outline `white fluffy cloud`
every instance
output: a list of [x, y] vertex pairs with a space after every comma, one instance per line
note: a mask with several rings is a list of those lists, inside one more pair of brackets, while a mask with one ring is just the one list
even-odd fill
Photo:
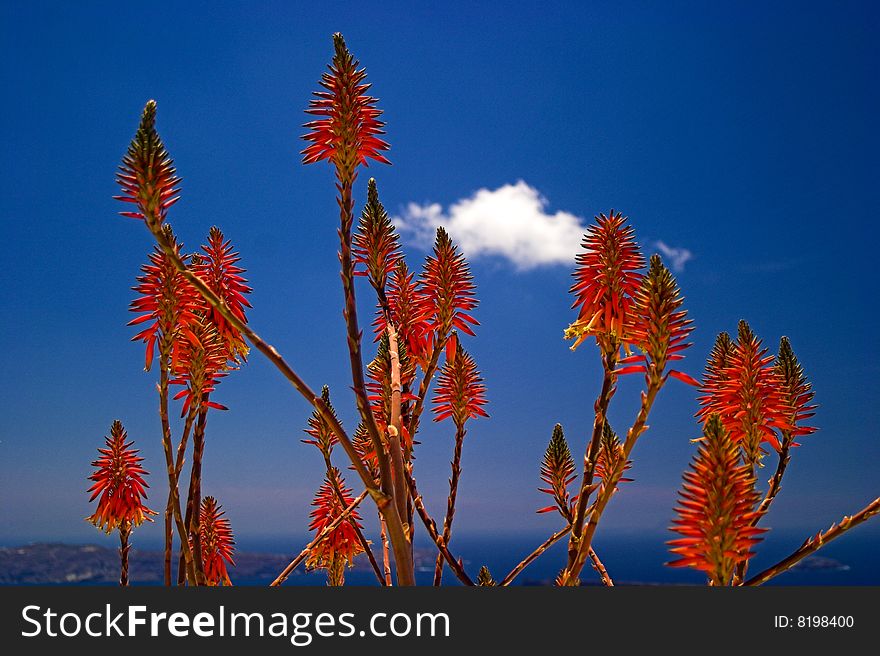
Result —
[[[401, 234], [422, 247], [430, 248], [437, 227], [443, 226], [460, 246], [469, 258], [491, 256], [504, 258], [522, 271], [550, 265], [571, 265], [574, 261], [588, 223], [576, 215], [565, 211], [547, 212], [548, 201], [533, 187], [522, 180], [493, 190], [482, 188], [469, 197], [459, 200], [445, 209], [438, 203], [409, 203], [400, 216], [393, 219]], [[693, 254], [686, 249], [669, 247], [662, 240], [653, 244], [676, 271], [680, 271]]]
[[685, 264], [689, 261], [693, 259], [693, 255], [691, 251], [685, 248], [668, 246], [665, 242], [659, 240], [654, 243], [657, 250], [671, 269], [676, 272], [680, 272], [684, 270]]
[[538, 191], [521, 180], [514, 184], [508, 184], [494, 190], [480, 189], [470, 197], [454, 202], [445, 212], [440, 204], [423, 204], [409, 203], [400, 217], [395, 217], [395, 223], [400, 231], [422, 245], [431, 244], [436, 227], [442, 226], [446, 229], [468, 257], [499, 256], [507, 259], [522, 271], [545, 265], [572, 263], [585, 229], [580, 218], [570, 213], [561, 211], [551, 214], [547, 212], [547, 202]]

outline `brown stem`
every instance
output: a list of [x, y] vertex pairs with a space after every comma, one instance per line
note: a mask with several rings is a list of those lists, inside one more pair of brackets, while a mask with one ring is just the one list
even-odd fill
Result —
[[548, 549], [568, 534], [571, 530], [570, 524], [552, 535], [527, 556], [504, 577], [498, 585], [501, 586], [507, 586], [530, 564], [540, 556]]
[[[464, 424], [457, 424], [453, 459], [451, 463], [451, 476], [449, 483], [450, 489], [447, 501], [447, 509], [444, 521], [442, 537], [444, 544], [448, 544], [450, 540], [452, 524], [454, 519], [457, 490], [461, 472], [461, 458], [463, 441], [466, 434]], [[440, 586], [442, 580], [443, 562], [443, 553], [438, 553], [435, 565], [433, 585]]]
[[[347, 455], [369, 494], [386, 518], [389, 534], [395, 549], [395, 558], [398, 558], [398, 545], [404, 545], [404, 551], [408, 551], [406, 537], [400, 517], [394, 512], [389, 512], [388, 506], [391, 498], [378, 487], [341, 424], [330, 408], [323, 401], [290, 366], [273, 346], [264, 341], [251, 327], [232, 312], [223, 300], [219, 298], [202, 279], [188, 269], [176, 251], [171, 240], [159, 228], [151, 229], [153, 235], [163, 252], [187, 280], [192, 284], [211, 307], [219, 312], [227, 322], [237, 330], [282, 373], [295, 389], [320, 415], [328, 424]], [[179, 528], [183, 526], [181, 518]]]
[[120, 586], [124, 587], [128, 586], [129, 582], [128, 572], [129, 566], [129, 552], [130, 548], [129, 539], [132, 527], [130, 522], [124, 521], [119, 525], [120, 549], [119, 548], [121, 570], [120, 568]]
[[173, 521], [172, 496], [169, 492], [169, 496], [164, 517], [164, 537], [163, 580], [166, 587], [171, 585], [173, 542]]
[[857, 513], [851, 516], [846, 516], [837, 524], [832, 526], [826, 532], [821, 532], [806, 540], [802, 546], [783, 560], [749, 579], [741, 585], [750, 586], [758, 586], [793, 567], [799, 562], [819, 549], [829, 542], [874, 516], [880, 513], [880, 496]]
[[270, 587], [276, 587], [284, 583], [289, 576], [302, 561], [306, 559], [311, 550], [324, 539], [344, 521], [357, 507], [366, 497], [370, 493], [366, 490], [357, 497], [344, 509], [342, 513], [329, 524], [310, 542], [306, 546], [279, 575], [270, 585]]
[[[170, 491], [169, 492], [165, 514], [165, 539], [164, 562], [164, 582], [167, 587], [171, 585], [171, 568], [173, 548], [173, 533], [172, 529], [173, 523], [173, 497]], [[182, 470], [186, 448], [189, 436], [196, 413], [197, 405], [193, 403], [187, 415], [180, 442], [178, 446], [175, 467], [176, 475], [179, 481], [180, 474]]]
[[408, 468], [405, 472], [408, 485], [415, 509], [419, 515], [429, 535], [442, 555], [443, 555], [447, 563], [460, 581], [465, 585], [474, 586], [474, 583], [465, 571], [461, 562], [452, 555], [442, 537], [438, 532], [435, 521], [429, 515], [425, 507], [421, 496], [418, 492], [415, 481], [410, 470]]
[[401, 414], [402, 394], [401, 373], [397, 331], [389, 321], [387, 329], [389, 341], [390, 377], [391, 399], [390, 425], [388, 429], [394, 491], [394, 495], [398, 513], [401, 518], [407, 518], [407, 510], [408, 490], [405, 482], [403, 450], [401, 446], [402, 426]]
[[567, 573], [579, 572], [583, 565], [583, 560], [578, 564], [583, 528], [590, 495], [592, 491], [596, 463], [598, 458], [603, 430], [609, 404], [616, 390], [616, 377], [615, 373], [618, 357], [618, 349], [615, 343], [613, 350], [603, 355], [603, 380], [601, 390], [594, 404], [595, 417], [591, 437], [585, 453], [582, 480], [574, 515], [568, 551]]
[[591, 543], [600, 519], [607, 505], [614, 493], [624, 470], [624, 465], [627, 461], [637, 441], [647, 427], [646, 423], [655, 399], [664, 382], [661, 371], [652, 368], [649, 373], [648, 391], [642, 393], [640, 408], [636, 418], [632, 426], [629, 430], [623, 448], [623, 454], [621, 460], [621, 466], [612, 472], [608, 481], [603, 481], [599, 494], [581, 538], [573, 565], [567, 568], [563, 574], [561, 582], [565, 585], [576, 585], [581, 571], [589, 554]]
[[613, 581], [604, 565], [592, 547], [589, 548], [589, 556], [592, 566], [600, 576], [603, 583], [606, 587], [614, 587]]
[[380, 537], [382, 545], [384, 579], [386, 586], [391, 586], [392, 584], [388, 541], [387, 536], [386, 524], [384, 518], [380, 512], [379, 516], [380, 526]]
[[203, 582], [198, 575], [193, 566], [193, 560], [181, 511], [178, 487], [178, 478], [172, 454], [171, 433], [170, 423], [168, 417], [168, 397], [171, 338], [163, 336], [160, 345], [160, 381], [159, 385], [160, 407], [160, 417], [162, 428], [162, 441], [170, 492], [173, 497], [173, 513], [181, 544], [184, 561], [187, 574], [194, 583], [199, 584]]
[[[188, 501], [188, 513], [191, 509], [191, 521], [188, 525], [192, 536], [194, 567], [204, 578], [204, 566], [202, 560], [202, 551], [200, 527], [201, 490], [202, 472], [202, 466], [205, 444], [205, 433], [207, 417], [207, 407], [200, 410], [195, 430], [193, 434], [193, 461], [191, 469], [191, 480], [192, 486], [190, 492], [191, 497]], [[208, 395], [204, 394], [204, 402], [207, 403]]]
[[759, 506], [753, 521], [753, 526], [758, 524], [758, 523], [768, 511], [775, 498], [781, 489], [781, 482], [791, 458], [790, 448], [793, 442], [793, 437], [789, 431], [784, 431], [782, 444], [776, 471], [772, 477], [768, 482], [768, 489], [766, 494]]
[[327, 585], [331, 587], [339, 587], [344, 586], [345, 576], [345, 570], [346, 562], [344, 557], [335, 551], [331, 558], [331, 560], [326, 570], [327, 578]]
[[[372, 567], [380, 585], [385, 585], [386, 582], [373, 553], [369, 542], [356, 522], [352, 522], [351, 525], [355, 532], [359, 542]], [[333, 466], [328, 454], [324, 453], [324, 459], [328, 481], [330, 482], [337, 499], [342, 506], [345, 507], [345, 497], [339, 481], [333, 470]]]
[[[341, 274], [345, 303], [343, 313], [347, 330], [347, 341], [353, 389], [359, 413], [373, 444], [379, 468], [381, 491], [388, 497], [395, 501], [395, 494], [390, 463], [385, 450], [366, 392], [361, 344], [362, 334], [358, 325], [354, 278], [354, 269], [351, 246], [351, 233], [353, 217], [352, 185], [355, 175], [353, 170], [337, 165], [340, 215], [340, 252]], [[394, 551], [398, 584], [404, 586], [414, 585], [414, 573], [410, 546], [407, 540], [402, 518], [395, 503], [386, 512], [390, 540]]]
[[[203, 570], [200, 530], [198, 526], [201, 497], [201, 466], [204, 450], [204, 436], [207, 418], [207, 409], [202, 409], [198, 414], [198, 418], [193, 435], [193, 461], [190, 473], [190, 477], [184, 522], [188, 529], [193, 552], [193, 566], [196, 571]], [[178, 568], [178, 585], [183, 585], [183, 563], [181, 558]], [[202, 408], [208, 399], [206, 394], [202, 400]]]

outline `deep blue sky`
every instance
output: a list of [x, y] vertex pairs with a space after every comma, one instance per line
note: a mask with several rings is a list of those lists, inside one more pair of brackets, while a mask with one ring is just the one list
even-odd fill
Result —
[[[159, 101], [159, 127], [184, 179], [184, 197], [170, 217], [180, 237], [193, 248], [216, 223], [240, 248], [253, 285], [251, 325], [275, 344], [313, 386], [331, 384], [342, 416], [352, 427], [336, 255], [336, 209], [329, 167], [299, 165], [302, 112], [331, 53], [330, 33], [340, 30], [365, 66], [386, 114], [393, 167], [371, 167], [391, 213], [412, 201], [448, 203], [522, 179], [548, 198], [549, 208], [587, 217], [615, 206], [630, 216], [641, 241], [663, 240], [695, 253], [679, 279], [697, 327], [684, 369], [698, 375], [715, 335], [745, 317], [771, 348], [787, 334], [815, 384], [820, 431], [798, 449], [768, 525], [809, 533], [862, 506], [878, 493], [878, 321], [875, 254], [878, 241], [878, 11], [874, 3], [570, 3], [557, 5], [448, 3], [442, 8], [317, 3], [3, 3], [0, 25], [1, 216], [3, 237], [0, 412], [0, 544], [37, 539], [98, 540], [86, 522], [88, 465], [113, 419], [121, 418], [147, 458], [157, 509], [165, 503], [153, 375], [142, 373], [143, 347], [129, 342], [129, 290], [152, 242], [141, 224], [116, 216], [114, 172], [147, 98]], [[521, 273], [500, 259], [472, 262], [480, 298], [478, 338], [467, 343], [488, 381], [491, 419], [473, 424], [466, 445], [457, 527], [466, 532], [550, 532], [559, 522], [536, 514], [539, 462], [554, 422], [562, 422], [579, 459], [598, 385], [596, 353], [588, 344], [572, 354], [560, 335], [571, 320], [568, 267], [554, 266]], [[210, 416], [204, 490], [220, 497], [242, 542], [301, 535], [323, 466], [314, 450], [298, 442], [309, 408], [268, 364], [255, 355], [248, 366], [222, 383], [215, 398], [232, 409]], [[681, 472], [693, 454], [695, 392], [672, 381], [662, 393], [636, 457], [632, 483], [615, 499], [606, 517], [608, 531], [660, 533], [668, 525]], [[435, 514], [442, 515], [452, 442], [448, 426], [425, 426], [416, 474]], [[637, 410], [637, 380], [620, 385], [611, 420], [623, 430]], [[159, 541], [159, 525], [141, 530], [141, 541]], [[424, 254], [416, 247], [409, 249], [414, 267]]]

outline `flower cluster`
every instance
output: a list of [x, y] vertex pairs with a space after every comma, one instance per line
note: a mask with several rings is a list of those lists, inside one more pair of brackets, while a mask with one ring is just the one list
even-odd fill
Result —
[[97, 469], [88, 479], [94, 482], [87, 492], [91, 493], [90, 502], [99, 497], [96, 510], [87, 520], [108, 534], [118, 528], [126, 531], [141, 524], [146, 520], [151, 521], [149, 516], [157, 514], [144, 505], [146, 483], [144, 479], [148, 472], [140, 465], [144, 458], [137, 455], [139, 451], [132, 448], [134, 441], [128, 441], [127, 433], [119, 420], [112, 423], [109, 437], [105, 437], [105, 448], [98, 449], [100, 457], [91, 464]]
[[[340, 562], [352, 567], [355, 556], [364, 552], [354, 527], [360, 527], [358, 511], [353, 511], [344, 519], [320, 542], [311, 549], [306, 563], [308, 567], [330, 569]], [[337, 519], [354, 499], [349, 488], [345, 487], [340, 471], [334, 468], [327, 474], [312, 503], [314, 510], [310, 513], [311, 521], [309, 530], [319, 534]]]
[[229, 520], [225, 516], [225, 512], [221, 510], [221, 506], [214, 497], [206, 496], [201, 503], [199, 518], [199, 531], [202, 554], [202, 560], [206, 581], [209, 586], [232, 586], [227, 570], [227, 565], [236, 566], [233, 559], [235, 541]]
[[612, 210], [609, 215], [601, 214], [596, 218], [596, 223], [589, 228], [582, 243], [584, 250], [576, 256], [577, 267], [573, 275], [575, 279], [570, 291], [576, 298], [571, 308], [578, 310], [578, 318], [565, 332], [566, 339], [574, 339], [573, 350], [586, 338], [594, 336], [604, 353], [611, 353], [619, 347], [633, 342], [632, 330], [635, 316], [635, 297], [639, 290], [643, 274], [639, 272], [645, 265], [645, 260], [635, 240], [634, 231], [620, 212]]
[[754, 526], [758, 494], [753, 485], [750, 467], [740, 461], [739, 448], [718, 415], [713, 414], [707, 419], [700, 448], [685, 475], [673, 531], [683, 536], [669, 542], [672, 552], [678, 555], [679, 559], [668, 564], [677, 567], [690, 567], [706, 572], [714, 585], [730, 585], [736, 566], [752, 557], [751, 549], [759, 540], [759, 535], [765, 530]]

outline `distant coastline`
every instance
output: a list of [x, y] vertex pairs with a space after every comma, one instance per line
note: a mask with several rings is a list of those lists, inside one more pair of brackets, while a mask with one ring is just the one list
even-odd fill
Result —
[[[118, 554], [116, 548], [93, 544], [80, 545], [57, 542], [44, 542], [0, 549], [0, 585], [115, 585], [118, 581]], [[779, 584], [799, 585], [804, 584], [829, 585], [878, 584], [871, 577], [861, 580], [851, 580], [852, 566], [835, 558], [818, 556], [806, 560], [790, 574], [780, 578]], [[246, 551], [235, 554], [236, 567], [229, 570], [234, 584], [267, 586], [290, 560], [292, 554]], [[131, 577], [134, 585], [162, 585], [162, 553], [158, 550], [142, 550], [134, 548], [131, 553]], [[657, 568], [657, 579], [647, 576], [652, 569], [638, 568], [629, 576], [618, 579], [621, 584], [640, 584], [659, 585], [699, 583], [699, 581], [677, 581], [662, 576], [667, 570]], [[556, 559], [552, 559], [522, 576], [516, 583], [522, 585], [546, 585], [551, 583]], [[357, 562], [347, 578], [352, 585], [375, 585], [375, 578], [366, 562]], [[287, 583], [294, 585], [324, 585], [325, 577], [321, 574], [307, 572], [300, 567]], [[429, 549], [416, 549], [417, 569], [433, 573], [433, 558]], [[497, 562], [489, 562], [490, 569], [495, 566], [501, 576], [511, 556], [497, 551]], [[656, 554], [641, 552], [646, 560], [654, 561]], [[584, 575], [585, 584], [590, 584], [589, 575]]]

